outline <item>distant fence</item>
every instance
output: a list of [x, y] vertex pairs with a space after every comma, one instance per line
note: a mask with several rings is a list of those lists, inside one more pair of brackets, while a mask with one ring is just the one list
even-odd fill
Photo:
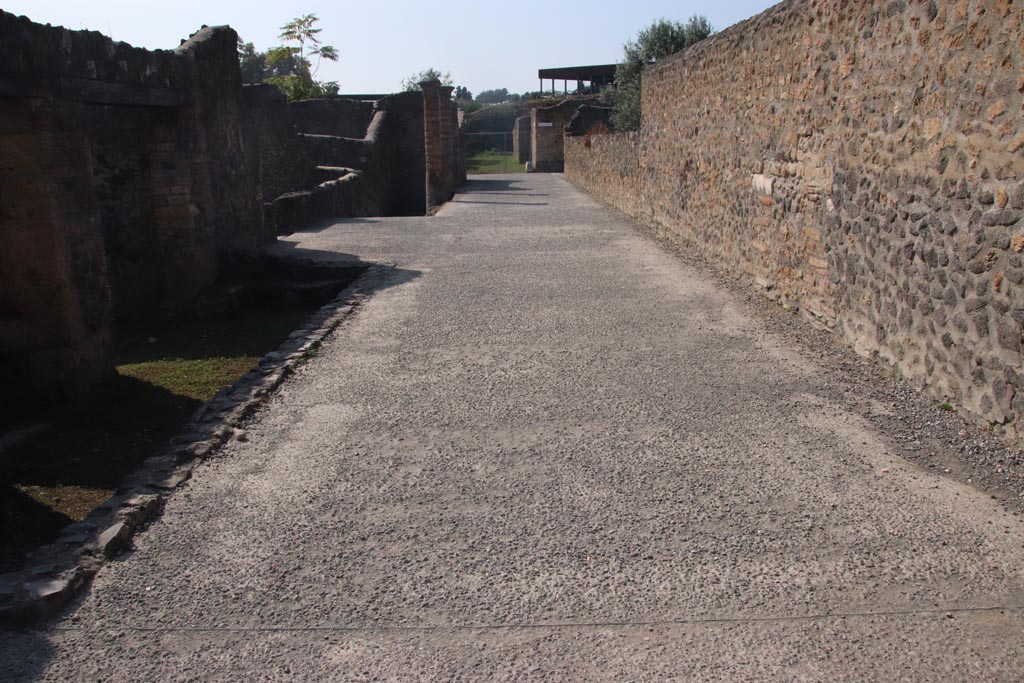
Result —
[[466, 154], [468, 159], [481, 154], [489, 152], [500, 154], [503, 158], [504, 172], [520, 170], [519, 165], [511, 156], [513, 151], [512, 131], [496, 132], [486, 132], [463, 133], [466, 137]]

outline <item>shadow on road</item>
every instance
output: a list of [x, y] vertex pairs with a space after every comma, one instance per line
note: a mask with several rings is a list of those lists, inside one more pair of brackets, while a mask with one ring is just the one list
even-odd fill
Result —
[[524, 181], [520, 180], [489, 179], [478, 179], [474, 178], [469, 180], [466, 184], [459, 188], [460, 193], [475, 193], [484, 191], [497, 192], [519, 192], [526, 191], [530, 188], [522, 187], [516, 187]]
[[38, 680], [46, 668], [47, 664], [54, 655], [54, 647], [49, 643], [46, 632], [34, 630], [27, 630], [19, 632], [0, 633], [0, 679], [9, 683], [28, 683]]

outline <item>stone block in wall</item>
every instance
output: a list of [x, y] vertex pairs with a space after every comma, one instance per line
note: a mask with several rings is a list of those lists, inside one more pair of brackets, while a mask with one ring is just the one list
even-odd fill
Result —
[[774, 194], [774, 185], [775, 179], [771, 176], [760, 174], [754, 174], [752, 177], [752, 186], [755, 192], [769, 197]]

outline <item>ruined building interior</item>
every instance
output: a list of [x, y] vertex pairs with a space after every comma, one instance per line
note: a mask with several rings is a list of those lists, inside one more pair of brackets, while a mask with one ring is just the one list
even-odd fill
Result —
[[41, 25], [0, 11], [0, 240], [0, 394], [7, 410], [80, 398], [111, 372], [111, 321], [141, 316], [183, 314], [224, 272], [257, 265], [264, 247], [279, 235], [331, 218], [382, 215], [422, 215], [450, 198], [465, 175], [451, 90], [436, 81], [422, 83], [421, 89], [367, 101], [335, 97], [289, 103], [273, 85], [242, 86], [234, 29], [206, 26], [173, 50], [146, 51], [96, 33]]

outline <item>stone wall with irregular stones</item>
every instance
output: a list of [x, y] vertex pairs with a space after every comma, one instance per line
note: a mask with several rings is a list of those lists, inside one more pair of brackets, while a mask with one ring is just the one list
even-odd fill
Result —
[[530, 139], [531, 131], [531, 116], [524, 116], [516, 118], [512, 133], [513, 145], [513, 156], [520, 164], [524, 164], [530, 161], [531, 145]]
[[562, 172], [564, 168], [564, 129], [580, 104], [573, 100], [566, 100], [558, 104], [548, 107], [532, 108], [531, 113], [531, 162], [534, 170], [540, 172]]
[[[643, 121], [637, 144], [641, 200], [621, 207], [697, 249], [729, 271], [752, 280], [818, 322], [833, 327], [863, 354], [878, 354], [934, 393], [961, 405], [988, 422], [1018, 430], [1024, 422], [1024, 372], [1020, 348], [1024, 315], [1024, 125], [1024, 26], [1024, 6], [1003, 0], [937, 2], [926, 0], [792, 0], [780, 4], [646, 70], [643, 85]], [[615, 144], [585, 147], [576, 139], [566, 146], [570, 178], [612, 202], [631, 194], [618, 188], [634, 171], [593, 170], [601, 164], [632, 164], [625, 154], [609, 155]]]
[[307, 189], [322, 180], [316, 172], [316, 164], [307, 152], [306, 147], [298, 142], [298, 131], [291, 117], [291, 110], [285, 94], [272, 84], [244, 85], [243, 90], [244, 103], [251, 113], [251, 127], [259, 149], [259, 171], [262, 182], [263, 201], [269, 203], [282, 194]]
[[349, 99], [337, 96], [325, 97], [325, 98], [292, 102], [289, 106], [291, 119], [300, 132], [332, 135], [351, 138], [363, 138], [372, 119], [375, 109], [374, 102], [370, 101]]
[[643, 212], [638, 144], [638, 136], [635, 132], [617, 135], [593, 135], [567, 136], [565, 140], [565, 173], [576, 185], [590, 194], [630, 215], [640, 216]]
[[176, 313], [187, 309], [198, 293], [214, 282], [223, 263], [258, 251], [269, 238], [262, 220], [257, 154], [249, 138], [243, 113], [235, 31], [228, 28], [204, 28], [173, 51], [146, 51], [113, 41], [99, 33], [46, 26], [0, 11], [0, 244], [5, 255], [0, 284], [0, 401], [17, 405], [76, 398], [111, 371], [109, 345], [111, 319], [155, 311]]
[[[107, 373], [110, 366], [110, 301], [104, 245], [100, 232], [99, 211], [92, 188], [92, 171], [89, 143], [77, 121], [78, 109], [40, 98], [0, 98], [0, 339], [0, 408], [6, 421], [15, 423], [39, 401], [50, 403], [77, 397]], [[47, 173], [56, 166], [63, 170], [59, 182], [48, 182]]]

